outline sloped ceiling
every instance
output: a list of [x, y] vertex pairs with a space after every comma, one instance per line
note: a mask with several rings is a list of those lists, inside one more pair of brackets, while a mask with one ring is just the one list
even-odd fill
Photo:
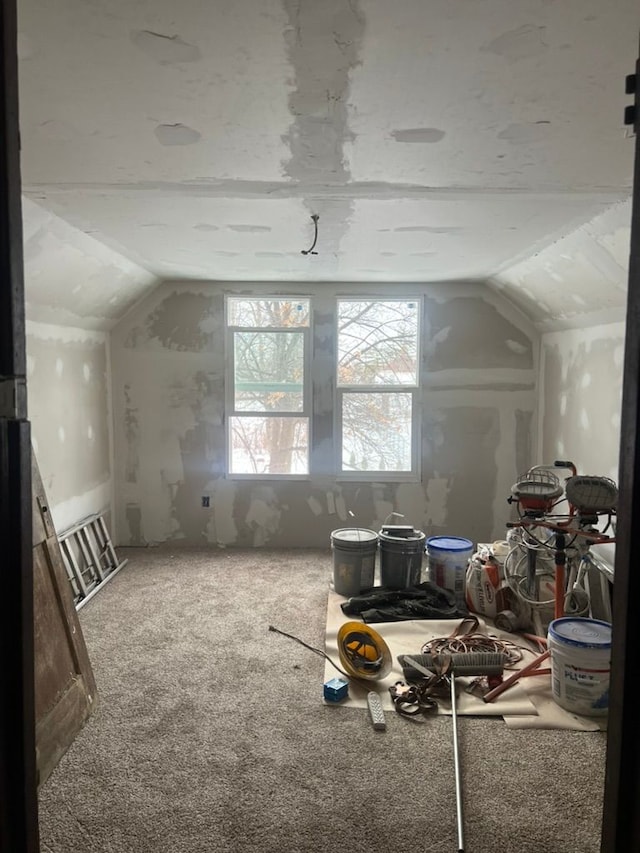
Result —
[[[553, 0], [321, 0], [140, 0], [19, 0], [20, 113], [24, 196], [150, 274], [143, 288], [160, 279], [347, 282], [490, 281], [543, 325], [560, 310], [548, 294], [548, 277], [528, 274], [525, 288], [520, 267], [568, 234], [579, 232], [611, 209], [623, 210], [631, 191], [634, 141], [623, 126], [625, 76], [635, 69], [640, 13], [637, 1]], [[602, 279], [572, 307], [589, 316], [601, 305], [601, 287], [610, 293], [604, 269]], [[109, 310], [124, 310], [132, 296], [120, 290]], [[629, 228], [623, 211], [613, 229]]]
[[623, 320], [625, 316], [630, 242], [631, 201], [627, 200], [608, 208], [585, 225], [566, 235], [525, 260], [512, 266], [491, 278], [489, 283], [507, 294], [510, 300], [518, 305], [540, 331], [590, 326]]

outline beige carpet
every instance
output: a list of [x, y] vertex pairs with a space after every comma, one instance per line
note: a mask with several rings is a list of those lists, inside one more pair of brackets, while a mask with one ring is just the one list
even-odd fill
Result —
[[[580, 731], [596, 731], [606, 729], [606, 718], [598, 717], [591, 718], [571, 713], [562, 708], [553, 700], [549, 674], [522, 678], [489, 704], [462, 689], [457, 710], [460, 715], [502, 717], [508, 727], [514, 729], [525, 728], [562, 729]], [[386, 642], [392, 655], [393, 665], [391, 672], [383, 679], [371, 682], [371, 688], [378, 692], [385, 710], [394, 711], [388, 688], [404, 677], [396, 656], [403, 654], [419, 654], [423, 644], [436, 638], [449, 636], [461, 620], [408, 620], [400, 622], [375, 623], [371, 625]], [[344, 615], [340, 606], [346, 599], [330, 589], [328, 594], [325, 651], [337, 665], [341, 666], [338, 652], [337, 639], [339, 629], [346, 621], [359, 621]], [[480, 619], [480, 631], [521, 646], [528, 645], [522, 637], [499, 630], [489, 621]], [[367, 689], [356, 683], [350, 683], [348, 698], [341, 703], [347, 707], [362, 708], [366, 706]], [[341, 674], [327, 660], [325, 667], [325, 682]], [[439, 703], [438, 713], [451, 714], [450, 703], [444, 700]], [[525, 653], [520, 668], [534, 660], [537, 653], [532, 649], [531, 653]], [[462, 684], [467, 684], [472, 680], [459, 678]]]
[[[269, 630], [274, 625], [320, 650], [324, 643], [331, 558], [330, 549], [298, 550], [183, 548], [173, 546], [119, 550], [129, 564], [79, 612], [99, 691], [101, 704], [39, 792], [41, 853], [316, 853], [346, 846], [350, 853], [387, 853], [396, 849], [448, 853], [456, 851], [455, 796], [451, 718], [442, 715], [416, 722], [388, 713], [386, 732], [374, 732], [364, 710], [322, 704], [324, 658]], [[599, 853], [606, 746], [605, 733], [529, 729], [511, 730], [498, 718], [464, 715], [459, 722], [466, 847], [469, 853]]]

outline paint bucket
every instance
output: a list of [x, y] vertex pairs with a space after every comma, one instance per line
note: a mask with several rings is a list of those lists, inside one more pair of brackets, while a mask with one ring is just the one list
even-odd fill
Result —
[[333, 583], [335, 592], [346, 597], [357, 595], [374, 586], [375, 563], [378, 546], [378, 538], [375, 531], [358, 528], [346, 528], [332, 531], [330, 539], [333, 553]]
[[468, 539], [461, 537], [434, 536], [427, 539], [426, 546], [429, 580], [436, 585], [453, 593], [455, 597], [457, 607], [463, 611], [467, 611], [466, 596], [466, 576], [468, 565], [473, 553], [473, 543]]
[[578, 617], [562, 617], [551, 621], [548, 627], [547, 643], [550, 651], [552, 695], [555, 702], [567, 711], [586, 716], [603, 716], [608, 713], [612, 627], [610, 623], [594, 619]]
[[382, 531], [378, 533], [380, 552], [380, 586], [390, 589], [402, 589], [417, 585], [421, 582], [424, 549], [425, 533], [415, 530], [408, 536], [394, 536]]

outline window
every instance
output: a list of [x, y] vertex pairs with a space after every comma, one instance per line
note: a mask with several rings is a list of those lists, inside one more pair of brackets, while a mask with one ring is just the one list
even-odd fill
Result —
[[417, 471], [416, 430], [419, 357], [419, 302], [402, 300], [371, 301], [339, 299], [337, 307], [337, 362], [338, 411], [340, 439], [340, 471], [344, 473], [411, 474]]
[[[314, 298], [226, 297], [227, 358], [226, 401], [227, 420], [228, 474], [240, 477], [295, 477], [329, 473], [349, 479], [415, 479], [418, 475], [420, 327], [421, 300], [323, 297], [315, 329], [317, 359], [311, 371]], [[316, 436], [324, 436], [311, 453], [315, 416]], [[324, 399], [324, 405], [312, 411], [311, 399]], [[329, 389], [331, 409], [327, 414], [326, 402]]]
[[306, 475], [309, 471], [309, 426], [307, 368], [309, 345], [309, 300], [229, 298], [227, 304], [228, 353], [231, 357], [230, 372], [231, 380], [228, 384], [228, 472], [240, 475]]

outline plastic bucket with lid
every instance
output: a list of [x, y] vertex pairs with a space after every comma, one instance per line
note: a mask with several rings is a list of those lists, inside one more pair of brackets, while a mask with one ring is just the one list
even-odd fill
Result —
[[612, 628], [609, 622], [581, 617], [562, 617], [549, 622], [547, 639], [550, 652], [552, 690], [553, 700], [567, 711], [586, 716], [603, 716], [608, 714]]
[[381, 586], [391, 589], [403, 589], [420, 583], [422, 574], [425, 534], [420, 531], [415, 531], [409, 536], [394, 536], [380, 531], [378, 535], [380, 552], [380, 580]]
[[466, 574], [469, 562], [473, 553], [473, 543], [468, 539], [461, 537], [435, 536], [427, 538], [426, 547], [429, 580], [436, 585], [453, 593], [455, 597], [457, 606], [461, 609], [466, 610]]
[[374, 586], [375, 563], [378, 546], [378, 537], [375, 531], [359, 528], [346, 528], [335, 530], [331, 534], [331, 542], [333, 554], [333, 583], [335, 592], [346, 597], [354, 596]]

